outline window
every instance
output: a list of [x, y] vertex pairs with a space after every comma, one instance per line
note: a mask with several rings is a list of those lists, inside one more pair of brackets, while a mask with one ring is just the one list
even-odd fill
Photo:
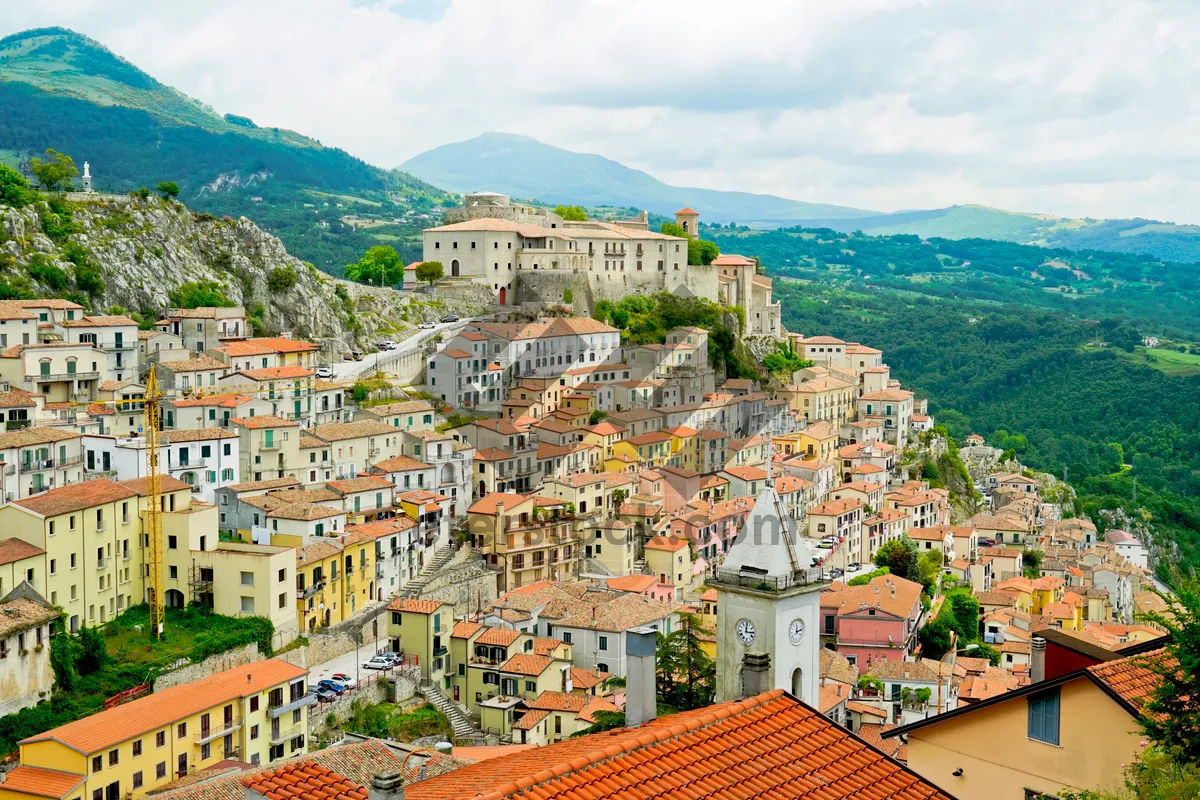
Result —
[[1030, 698], [1028, 702], [1028, 738], [1057, 746], [1059, 743], [1059, 692], [1055, 690], [1049, 693]]
[[166, 731], [158, 731], [155, 736], [155, 745], [160, 748], [165, 746], [165, 741]]
[[167, 770], [166, 761], [161, 761], [156, 766], [156, 779], [160, 780], [165, 778]]
[[563, 637], [562, 641], [565, 643], [572, 643], [572, 636], [570, 632], [563, 632]]
[[254, 597], [250, 596], [244, 596], [240, 598], [240, 607], [242, 612], [252, 614], [254, 613]]
[[186, 722], [182, 722], [177, 725], [177, 738], [182, 739], [186, 737], [187, 724]]
[[143, 784], [143, 775], [142, 771], [138, 771], [133, 774], [132, 779], [132, 788], [135, 789], [140, 788]]
[[108, 752], [108, 763], [109, 767], [118, 765], [119, 761], [119, 749], [114, 749]]
[[142, 753], [142, 740], [138, 739], [132, 743], [132, 757], [139, 757]]
[[250, 730], [250, 740], [256, 740], [259, 735], [259, 725], [253, 725]]
[[103, 768], [103, 756], [94, 756], [92, 759], [92, 773], [100, 772]]
[[240, 574], [241, 585], [246, 586], [254, 586], [254, 576], [252, 572], [241, 571]]
[[599, 650], [608, 650], [608, 636], [599, 636]]
[[211, 743], [206, 743], [201, 746], [201, 760], [207, 760], [211, 755]]
[[250, 712], [257, 712], [259, 709], [259, 696], [255, 696], [250, 699]]

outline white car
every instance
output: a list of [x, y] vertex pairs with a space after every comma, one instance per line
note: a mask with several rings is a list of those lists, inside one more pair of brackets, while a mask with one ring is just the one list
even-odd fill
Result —
[[419, 329], [427, 330], [436, 329], [436, 323], [432, 322], [423, 322], [418, 325]]
[[349, 675], [342, 673], [334, 673], [330, 679], [339, 683], [345, 686], [349, 689], [355, 689], [358, 685], [357, 681]]
[[392, 668], [393, 664], [392, 660], [381, 656], [376, 656], [362, 664], [363, 668], [381, 670], [387, 670]]
[[327, 379], [335, 376], [332, 368], [327, 366], [321, 366], [323, 367], [318, 367], [315, 373], [317, 378]]

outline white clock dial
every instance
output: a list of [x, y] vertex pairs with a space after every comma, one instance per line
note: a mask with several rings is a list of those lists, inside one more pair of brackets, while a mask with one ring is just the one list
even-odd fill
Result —
[[736, 626], [736, 632], [738, 637], [744, 644], [749, 645], [754, 641], [756, 633], [755, 625], [749, 619], [740, 619]]
[[803, 620], [799, 619], [794, 619], [789, 626], [788, 632], [790, 641], [795, 645], [800, 644], [803, 638], [805, 629]]

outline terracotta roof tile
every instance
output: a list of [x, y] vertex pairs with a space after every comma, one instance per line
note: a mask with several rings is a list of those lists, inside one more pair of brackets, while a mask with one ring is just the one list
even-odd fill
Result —
[[387, 607], [389, 610], [424, 614], [432, 614], [445, 604], [439, 600], [426, 600], [411, 598], [396, 598], [390, 602]]
[[303, 761], [278, 768], [272, 771], [243, 778], [242, 783], [250, 790], [270, 800], [367, 800], [367, 790], [341, 775], [312, 761]]
[[777, 690], [744, 700], [715, 705], [658, 719], [635, 729], [625, 728], [584, 736], [488, 761], [410, 786], [406, 793], [407, 800], [446, 800], [468, 796], [494, 800], [516, 796], [563, 800], [630, 800], [653, 797], [718, 796], [732, 800], [755, 797], [785, 800], [816, 798], [823, 800], [950, 800], [949, 796], [807, 706]]
[[14, 537], [0, 540], [0, 565], [10, 564], [20, 560], [40, 555], [44, 555], [45, 551], [39, 547]]
[[522, 634], [518, 631], [492, 627], [480, 635], [476, 641], [480, 644], [502, 646], [507, 647], [517, 640]]
[[544, 691], [533, 700], [525, 702], [528, 708], [533, 709], [552, 711], [569, 711], [577, 713], [587, 705], [590, 699], [588, 695], [553, 691]]
[[[524, 653], [511, 656], [500, 668], [500, 672], [533, 676], [540, 675], [554, 663], [554, 659], [537, 655]], [[483, 637], [475, 641], [479, 642]]]
[[304, 678], [308, 669], [295, 666], [279, 659], [269, 659], [241, 666], [215, 674], [203, 680], [171, 687], [22, 740], [21, 744], [42, 741], [57, 741], [82, 753], [89, 754], [99, 751], [236, 699], [254, 695], [281, 684]]
[[1159, 677], [1150, 664], [1165, 660], [1165, 650], [1161, 649], [1139, 655], [1095, 665], [1088, 668], [1091, 673], [1135, 708], [1140, 709], [1147, 703], [1159, 682]]
[[107, 479], [97, 479], [56, 488], [31, 497], [16, 500], [13, 504], [26, 509], [43, 517], [51, 517], [78, 511], [118, 500], [136, 497], [138, 492]]
[[19, 765], [5, 775], [3, 787], [6, 792], [25, 794], [54, 798], [65, 798], [87, 779], [83, 776], [56, 770], [24, 765]]

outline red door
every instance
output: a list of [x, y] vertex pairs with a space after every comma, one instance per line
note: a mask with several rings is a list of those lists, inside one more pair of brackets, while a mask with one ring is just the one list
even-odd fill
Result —
[[506, 305], [506, 287], [501, 287], [499, 291], [499, 305], [503, 306]]
[[460, 698], [460, 687], [456, 684], [453, 688], [453, 698], [455, 702], [458, 702]]

